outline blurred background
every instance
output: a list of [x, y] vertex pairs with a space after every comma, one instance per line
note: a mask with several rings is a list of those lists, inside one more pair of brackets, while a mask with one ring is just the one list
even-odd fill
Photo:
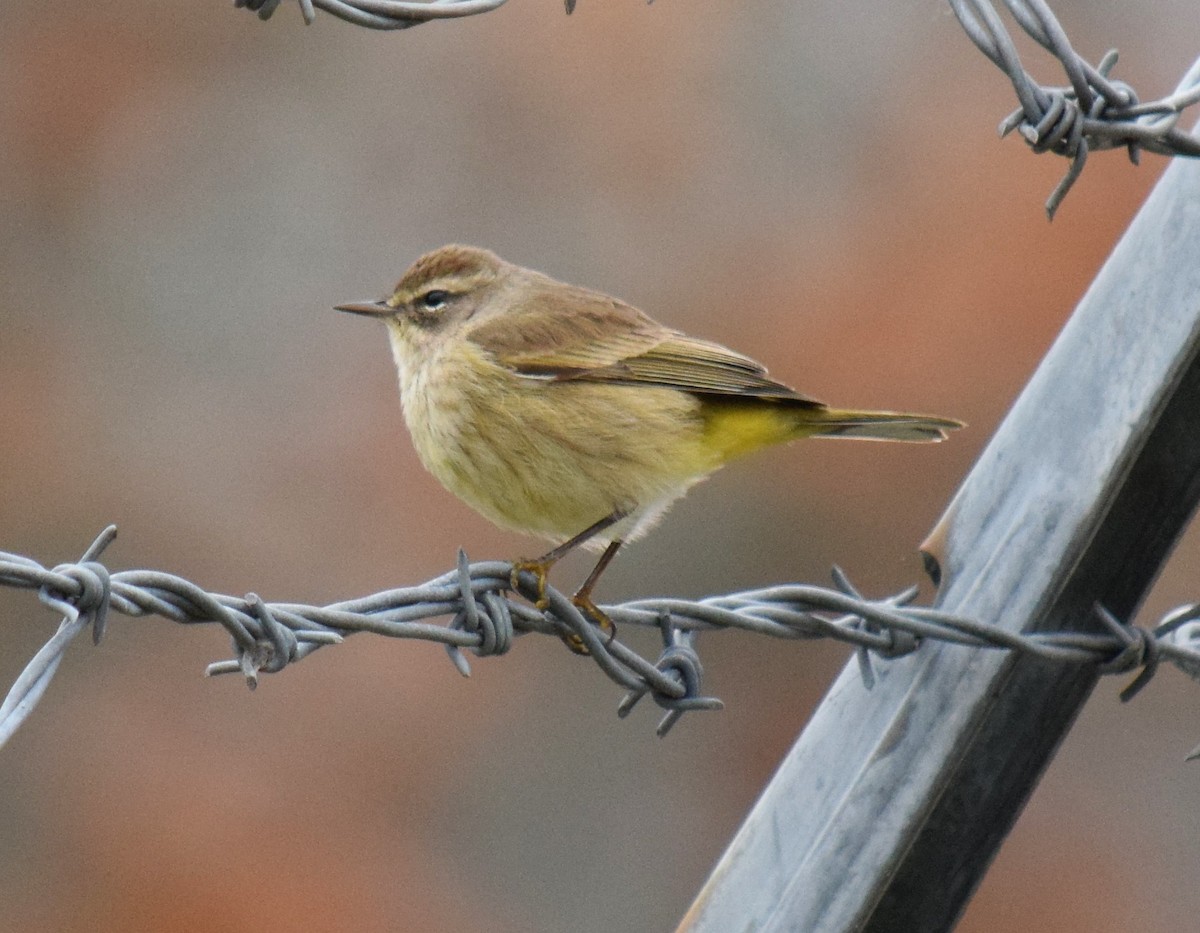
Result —
[[[495, 529], [425, 475], [406, 439], [383, 328], [329, 310], [338, 301], [381, 297], [418, 253], [452, 240], [491, 247], [507, 258], [621, 296], [673, 324], [766, 360], [777, 377], [838, 405], [922, 409], [965, 419], [971, 427], [940, 447], [805, 444], [760, 455], [701, 485], [605, 576], [601, 599], [708, 595], [779, 581], [825, 582], [835, 561], [870, 595], [887, 594], [921, 578], [916, 549], [1165, 165], [1151, 155], [1135, 170], [1118, 154], [1096, 155], [1052, 226], [1041, 205], [1066, 165], [994, 134], [1013, 103], [1003, 77], [970, 46], [943, 0], [742, 5], [706, 0], [583, 0], [570, 18], [557, 0], [514, 0], [491, 15], [375, 34], [322, 15], [307, 29], [291, 3], [267, 23], [218, 1], [164, 13], [152, 0], [55, 4], [11, 0], [0, 12], [0, 547], [52, 564], [76, 558], [107, 522], [121, 526], [108, 566], [170, 570], [217, 591], [320, 604], [423, 580], [451, 567], [460, 543], [474, 559], [525, 556], [542, 545]], [[0, 756], [0, 925], [4, 930], [316, 930], [649, 931], [673, 926], [847, 655], [841, 647], [712, 635], [701, 641], [707, 688], [727, 701], [724, 713], [687, 716], [666, 741], [654, 738], [657, 708], [617, 720], [618, 688], [555, 640], [527, 638], [461, 680], [437, 646], [356, 637], [248, 690], [239, 679], [200, 676], [230, 649], [219, 630], [116, 617], [101, 648], [75, 647], [38, 710]], [[1116, 678], [1103, 680], [967, 911], [962, 931], [1173, 931], [1192, 927], [1200, 905], [1200, 767], [1182, 760], [1200, 738], [1200, 690], [1171, 669], [1126, 707]], [[1191, 2], [1056, 2], [1075, 45], [1093, 61], [1114, 44], [1123, 54], [1117, 73], [1149, 98], [1169, 91], [1200, 49]], [[29, 592], [0, 591], [0, 675], [9, 684], [58, 622]], [[1143, 618], [1199, 597], [1200, 536], [1190, 531], [1164, 571]], [[1060, 81], [1046, 60], [1028, 53], [1042, 79]], [[564, 587], [586, 570], [575, 562], [558, 579]]]

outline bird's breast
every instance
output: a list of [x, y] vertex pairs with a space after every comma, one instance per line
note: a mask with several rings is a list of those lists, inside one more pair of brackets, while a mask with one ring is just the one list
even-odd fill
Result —
[[691, 395], [667, 389], [546, 381], [521, 376], [498, 364], [490, 355], [466, 340], [447, 350], [439, 349], [420, 356], [397, 351], [403, 409], [414, 446], [427, 469], [447, 488], [500, 526], [553, 538], [570, 536], [618, 509], [641, 514], [677, 496], [717, 465], [708, 454], [698, 402]]

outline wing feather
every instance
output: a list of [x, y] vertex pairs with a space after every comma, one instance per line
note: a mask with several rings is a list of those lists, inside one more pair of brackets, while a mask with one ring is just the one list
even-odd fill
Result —
[[468, 331], [467, 338], [492, 353], [501, 364], [522, 375], [557, 381], [581, 381], [636, 386], [640, 385], [674, 389], [704, 395], [769, 397], [821, 408], [821, 404], [770, 378], [765, 367], [755, 360], [715, 343], [694, 338], [660, 325], [637, 309], [602, 294], [557, 284], [555, 290], [535, 290], [523, 306], [481, 322]]

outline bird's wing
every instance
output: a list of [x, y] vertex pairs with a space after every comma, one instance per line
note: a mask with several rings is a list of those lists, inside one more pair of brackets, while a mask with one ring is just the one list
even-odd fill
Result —
[[538, 294], [523, 306], [482, 322], [468, 331], [469, 339], [492, 353], [501, 364], [522, 375], [554, 381], [580, 381], [661, 387], [708, 395], [765, 397], [821, 405], [769, 377], [761, 363], [722, 346], [665, 328], [635, 308], [604, 295], [573, 287], [566, 293], [556, 291]]

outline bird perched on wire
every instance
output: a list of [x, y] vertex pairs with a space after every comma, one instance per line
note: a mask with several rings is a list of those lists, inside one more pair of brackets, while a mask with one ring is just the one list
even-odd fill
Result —
[[[768, 446], [811, 436], [918, 442], [940, 441], [961, 422], [927, 415], [831, 408], [770, 378], [762, 364], [730, 349], [668, 328], [629, 304], [510, 263], [484, 249], [449, 244], [418, 258], [384, 300], [339, 304], [338, 310], [380, 318], [388, 328], [407, 426], [421, 461], [445, 487], [498, 525], [562, 542], [539, 558], [514, 563], [513, 588], [522, 572], [532, 572], [541, 606], [551, 565], [577, 546], [602, 551], [600, 559], [571, 600], [588, 616], [610, 632], [613, 626], [591, 599], [596, 582], [622, 545], [644, 534], [687, 489], [731, 460]], [[578, 637], [567, 638], [570, 647], [584, 651]]]

